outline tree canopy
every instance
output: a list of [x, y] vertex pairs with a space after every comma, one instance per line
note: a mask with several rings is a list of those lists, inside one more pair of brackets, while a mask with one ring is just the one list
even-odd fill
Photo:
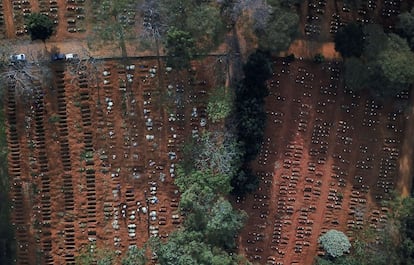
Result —
[[345, 252], [348, 252], [351, 247], [351, 245], [348, 238], [343, 232], [332, 229], [333, 230], [330, 230], [320, 237], [319, 237], [318, 241], [322, 246], [324, 248], [328, 255], [334, 258], [342, 256]]
[[396, 25], [396, 27], [402, 37], [406, 38], [409, 44], [411, 49], [414, 49], [414, 8], [409, 12], [405, 12], [399, 15], [398, 17], [398, 21]]
[[350, 56], [359, 57], [362, 55], [364, 46], [364, 34], [361, 26], [355, 23], [350, 23], [344, 27], [340, 28], [336, 34], [334, 38], [335, 46], [335, 50], [341, 53], [342, 57], [352, 57]]
[[414, 54], [410, 50], [407, 41], [394, 34], [388, 34], [387, 48], [381, 52], [378, 56], [378, 63], [384, 75], [390, 82], [395, 83], [401, 83], [410, 84], [414, 82]]
[[414, 55], [411, 51], [406, 40], [393, 33], [386, 34], [379, 25], [371, 24], [363, 28], [364, 39], [362, 53], [360, 59], [354, 56], [345, 58], [345, 82], [348, 87], [354, 90], [359, 90], [368, 89], [372, 96], [382, 100], [389, 96], [393, 96], [402, 90], [407, 88], [414, 80], [414, 65], [411, 63], [414, 59]]
[[147, 261], [145, 254], [145, 249], [139, 249], [138, 247], [134, 246], [133, 246], [129, 248], [127, 253], [126, 254], [122, 259], [122, 265], [145, 265]]
[[133, 24], [135, 24], [135, 9], [136, 2], [133, 0], [119, 0], [115, 1], [107, 0], [95, 0], [93, 3], [93, 8], [94, 14], [92, 34], [89, 37], [89, 45], [102, 45], [115, 44], [121, 51], [123, 57], [127, 57], [126, 41], [135, 35]]
[[219, 87], [214, 90], [211, 94], [207, 105], [207, 111], [209, 119], [214, 123], [216, 122], [223, 121], [230, 113], [232, 109], [232, 96], [230, 91], [224, 87]]
[[27, 29], [30, 35], [32, 40], [40, 39], [40, 40], [44, 41], [49, 38], [53, 34], [54, 30], [54, 24], [52, 20], [47, 16], [39, 13], [30, 13], [26, 18]]
[[193, 59], [196, 51], [195, 47], [195, 43], [193, 38], [190, 33], [171, 26], [167, 33], [166, 46], [167, 51], [167, 55], [170, 56], [167, 61], [169, 65], [180, 69], [189, 66], [190, 59]]
[[[297, 34], [298, 30], [299, 16], [288, 7], [284, 7], [277, 1], [269, 1], [268, 3], [264, 3], [253, 10], [254, 18], [254, 30], [258, 38], [259, 44], [259, 48], [277, 53], [287, 49]], [[291, 5], [288, 2], [287, 5]]]

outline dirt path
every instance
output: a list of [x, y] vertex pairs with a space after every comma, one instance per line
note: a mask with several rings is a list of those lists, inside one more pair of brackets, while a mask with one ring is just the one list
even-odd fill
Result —
[[409, 196], [412, 186], [412, 172], [413, 158], [414, 136], [413, 138], [414, 132], [414, 93], [412, 93], [410, 102], [413, 104], [409, 108], [407, 116], [407, 121], [405, 133], [403, 141], [401, 159], [400, 157], [399, 164], [400, 179], [396, 188], [400, 191], [403, 196]]
[[6, 34], [7, 38], [14, 38], [15, 36], [15, 32], [13, 18], [13, 9], [11, 3], [11, 1], [3, 1], [3, 11], [5, 15], [5, 20]]
[[312, 59], [315, 55], [319, 53], [323, 55], [327, 59], [333, 59], [340, 60], [341, 58], [340, 54], [335, 51], [335, 47], [333, 42], [319, 42], [315, 41], [298, 39], [293, 42], [290, 46], [287, 52], [283, 52], [279, 55], [284, 56], [294, 53], [295, 57], [302, 57], [306, 59]]

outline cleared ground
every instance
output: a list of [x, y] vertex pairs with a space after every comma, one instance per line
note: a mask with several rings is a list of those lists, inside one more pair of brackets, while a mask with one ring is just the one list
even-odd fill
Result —
[[74, 264], [74, 258], [82, 247], [92, 242], [96, 242], [97, 247], [111, 249], [122, 255], [130, 245], [142, 246], [151, 235], [166, 238], [170, 232], [180, 226], [181, 218], [178, 212], [179, 193], [172, 183], [175, 175], [175, 165], [180, 156], [179, 147], [186, 137], [200, 133], [208, 127], [201, 122], [206, 118], [205, 105], [210, 89], [224, 83], [224, 64], [219, 62], [216, 57], [211, 57], [193, 67], [190, 71], [168, 72], [163, 64], [160, 70], [156, 60], [134, 60], [124, 63], [117, 61], [102, 61], [67, 64], [57, 62], [52, 65], [54, 80], [51, 86], [33, 84], [33, 97], [28, 100], [14, 95], [15, 82], [10, 80], [7, 96], [7, 105], [10, 177], [13, 206], [13, 222], [17, 230], [18, 252], [18, 264]]
[[341, 72], [340, 64], [333, 62], [320, 65], [298, 60], [290, 64], [277, 59], [273, 78], [269, 84], [270, 94], [266, 100], [267, 126], [261, 151], [256, 161], [251, 164], [260, 180], [260, 189], [238, 202], [239, 207], [249, 213], [249, 220], [239, 240], [239, 251], [245, 254], [250, 260], [259, 264], [275, 261], [284, 264], [311, 264], [319, 250], [317, 240], [320, 235], [331, 228], [343, 231], [352, 239], [355, 233], [364, 226], [379, 228], [385, 222], [387, 209], [381, 208], [380, 201], [389, 197], [391, 191], [395, 189], [399, 176], [400, 155], [406, 120], [406, 116], [398, 107], [408, 102], [408, 93], [387, 100], [386, 104], [380, 104], [362, 95], [352, 94], [345, 90], [340, 80]]

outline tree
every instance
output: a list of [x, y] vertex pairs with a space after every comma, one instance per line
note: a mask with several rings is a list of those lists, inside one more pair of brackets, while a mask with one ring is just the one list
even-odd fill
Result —
[[214, 174], [212, 169], [207, 169], [202, 171], [200, 170], [195, 171], [189, 174], [184, 174], [178, 169], [178, 175], [176, 179], [175, 178], [175, 183], [181, 191], [185, 193], [189, 189], [190, 189], [192, 185], [197, 185], [205, 189], [210, 189], [216, 196], [220, 194], [226, 195], [231, 191], [230, 180], [228, 176], [223, 174]]
[[243, 80], [243, 84], [238, 86], [236, 89], [236, 100], [243, 100], [252, 98], [261, 99], [268, 95], [268, 90], [266, 84], [266, 80], [272, 76], [272, 65], [270, 60], [271, 56], [270, 52], [265, 51], [261, 50], [257, 50], [249, 56], [248, 60], [244, 66], [243, 65], [243, 70], [245, 78]]
[[97, 265], [112, 265], [115, 256], [115, 252], [111, 250], [104, 248], [97, 248], [95, 243], [91, 243], [83, 247], [80, 251], [78, 256], [76, 256], [75, 261], [77, 265], [90, 265], [95, 263], [95, 260]]
[[265, 10], [258, 12], [254, 22], [255, 32], [258, 38], [259, 43], [259, 47], [264, 50], [268, 50], [277, 53], [286, 50], [289, 46], [297, 34], [298, 30], [299, 16], [290, 9], [282, 7], [278, 5], [269, 6], [269, 11], [270, 15], [260, 16], [260, 14], [266, 14]]
[[363, 54], [364, 40], [364, 34], [361, 26], [355, 23], [350, 23], [344, 27], [339, 29], [334, 38], [335, 46], [335, 50], [341, 53], [342, 57], [349, 57], [353, 56], [355, 57], [359, 57]]
[[219, 174], [228, 176], [231, 178], [235, 175], [241, 165], [242, 159], [244, 154], [244, 150], [233, 133], [211, 132], [213, 133], [206, 133], [201, 136], [196, 146], [194, 146], [197, 150], [195, 157], [194, 164], [198, 170], [205, 171], [212, 170], [214, 174]]
[[361, 60], [355, 57], [349, 57], [344, 63], [344, 69], [345, 67], [344, 76], [345, 82], [348, 87], [349, 88], [355, 91], [360, 90], [361, 90], [368, 87], [369, 85], [369, 78], [367, 65]]
[[183, 68], [188, 67], [191, 59], [193, 59], [196, 51], [195, 47], [195, 43], [193, 38], [189, 32], [181, 30], [172, 26], [167, 32], [166, 44], [165, 45], [167, 52], [168, 57], [167, 62], [170, 66], [180, 69]]
[[363, 27], [363, 32], [365, 37], [363, 51], [363, 57], [369, 61], [375, 60], [380, 52], [386, 48], [387, 42], [387, 35], [385, 34], [383, 29], [381, 25], [375, 24], [368, 24]]
[[133, 246], [129, 248], [128, 251], [122, 260], [122, 265], [145, 265], [147, 261], [145, 254], [145, 249], [139, 249], [138, 247], [134, 246]]
[[242, 228], [244, 220], [248, 216], [243, 212], [239, 212], [235, 211], [230, 203], [222, 198], [220, 198], [213, 206], [209, 215], [206, 227], [206, 238], [209, 243], [216, 246], [220, 246], [226, 249], [233, 249], [235, 246], [235, 237], [238, 231]]
[[414, 8], [409, 12], [405, 12], [399, 15], [398, 18], [398, 23], [397, 21], [396, 27], [402, 37], [406, 38], [409, 44], [411, 49], [414, 49]]
[[397, 83], [410, 84], [414, 82], [414, 55], [411, 51], [406, 40], [402, 38], [395, 34], [388, 34], [387, 48], [378, 55], [378, 63], [384, 75], [389, 81], [393, 83]]
[[255, 174], [254, 174], [250, 168], [243, 168], [236, 174], [232, 177], [231, 184], [233, 188], [231, 193], [237, 196], [242, 196], [257, 189], [258, 185], [259, 185], [259, 181]]
[[89, 41], [89, 45], [101, 45], [116, 44], [121, 50], [122, 57], [127, 58], [127, 51], [126, 44], [127, 40], [135, 36], [135, 23], [136, 1], [132, 0], [119, 0], [115, 1], [109, 0], [95, 0], [93, 3], [94, 18], [92, 21], [93, 26]]
[[190, 33], [195, 41], [195, 45], [197, 49], [197, 53], [201, 54], [206, 53], [210, 51], [214, 48], [218, 46], [223, 40], [224, 35], [225, 31], [219, 9], [215, 6], [204, 4], [202, 4], [195, 7], [192, 12], [188, 13], [186, 20], [186, 25], [184, 29]]
[[229, 90], [224, 87], [219, 87], [213, 91], [209, 98], [207, 106], [207, 111], [209, 119], [214, 123], [220, 121], [224, 120], [230, 113], [232, 109], [232, 98], [230, 93]]
[[28, 15], [26, 19], [27, 29], [30, 35], [32, 40], [40, 39], [40, 40], [44, 41], [50, 37], [53, 34], [54, 30], [54, 24], [52, 20], [47, 16], [39, 13], [32, 13]]
[[324, 62], [325, 60], [325, 56], [324, 58], [323, 54], [319, 53], [315, 55], [314, 58], [314, 62], [319, 64]]
[[237, 256], [233, 254], [233, 256], [217, 247], [210, 245], [203, 241], [204, 238], [202, 233], [191, 231], [180, 230], [171, 234], [168, 241], [163, 245], [159, 242], [153, 243], [153, 247], [158, 258], [159, 265], [192, 265], [196, 264], [213, 265], [237, 265]]
[[347, 236], [342, 232], [333, 229], [331, 230], [330, 230], [320, 237], [319, 237], [318, 241], [322, 246], [324, 248], [328, 255], [334, 258], [342, 256], [345, 252], [348, 252], [351, 247], [351, 245]]

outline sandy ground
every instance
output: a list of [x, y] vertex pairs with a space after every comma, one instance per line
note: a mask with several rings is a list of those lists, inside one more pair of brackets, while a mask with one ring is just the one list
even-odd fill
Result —
[[404, 196], [409, 196], [411, 192], [412, 187], [413, 175], [413, 169], [414, 161], [413, 159], [414, 141], [414, 94], [413, 92], [411, 95], [411, 105], [408, 109], [406, 114], [407, 122], [407, 127], [405, 131], [402, 148], [402, 155], [399, 162], [400, 179], [398, 183], [397, 182], [397, 187], [400, 193]]
[[315, 41], [299, 39], [293, 42], [290, 46], [287, 52], [284, 52], [279, 55], [284, 56], [294, 53], [295, 57], [297, 58], [301, 57], [307, 59], [313, 59], [316, 54], [321, 54], [328, 60], [341, 60], [341, 57], [339, 53], [335, 51], [335, 47], [333, 42], [327, 42], [323, 43]]

